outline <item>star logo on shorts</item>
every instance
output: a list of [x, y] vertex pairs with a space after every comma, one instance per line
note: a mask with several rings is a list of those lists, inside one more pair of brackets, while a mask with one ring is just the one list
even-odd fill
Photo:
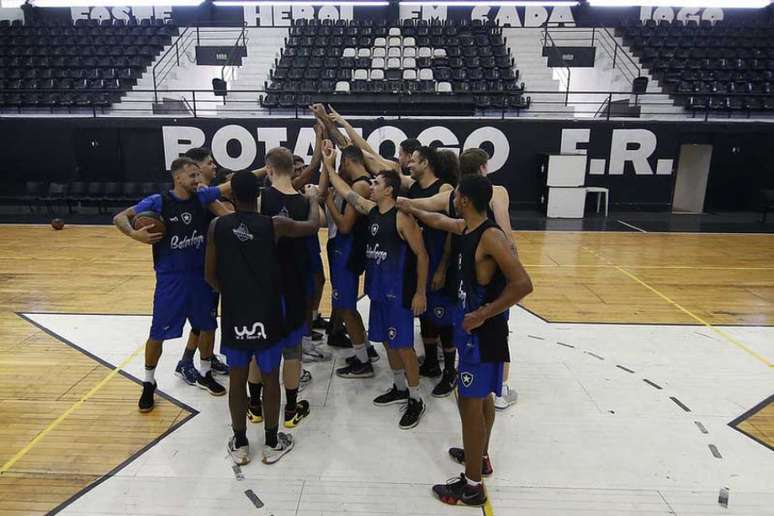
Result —
[[469, 387], [473, 384], [474, 377], [471, 373], [465, 372], [464, 372], [460, 375], [462, 383], [465, 387]]
[[377, 233], [379, 229], [379, 224], [378, 224], [375, 223], [370, 226], [370, 231], [372, 236], [375, 236]]
[[445, 316], [446, 312], [445, 308], [438, 306], [440, 307], [435, 307], [433, 312], [435, 316], [437, 319], [441, 319]]
[[338, 290], [334, 290], [333, 289], [332, 294], [333, 299], [339, 299], [339, 292]]
[[389, 340], [393, 340], [396, 338], [397, 334], [397, 329], [393, 327], [392, 327], [388, 329], [387, 334]]
[[186, 225], [190, 224], [192, 220], [192, 216], [190, 213], [186, 212], [185, 212], [181, 214], [181, 216], [183, 221]]

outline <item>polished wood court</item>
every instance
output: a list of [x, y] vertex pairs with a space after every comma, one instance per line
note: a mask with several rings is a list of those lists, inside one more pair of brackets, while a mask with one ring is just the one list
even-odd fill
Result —
[[[46, 513], [99, 479], [192, 414], [189, 409], [157, 397], [157, 409], [141, 416], [135, 408], [139, 390], [137, 383], [71, 347], [16, 314], [28, 312], [123, 314], [150, 314], [154, 281], [150, 249], [119, 234], [113, 227], [68, 227], [58, 232], [44, 226], [0, 226], [0, 430], [0, 514]], [[516, 232], [519, 253], [534, 282], [535, 291], [524, 307], [550, 322], [575, 322], [762, 326], [774, 324], [774, 235], [597, 233], [583, 232]], [[763, 442], [774, 444], [771, 422], [772, 414], [769, 407], [744, 427]], [[322, 312], [328, 314], [329, 292], [326, 286]]]

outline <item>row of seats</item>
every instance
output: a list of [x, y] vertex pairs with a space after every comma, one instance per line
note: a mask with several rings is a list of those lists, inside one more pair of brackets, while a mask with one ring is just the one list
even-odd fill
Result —
[[398, 60], [393, 62], [388, 61], [386, 70], [382, 62], [375, 63], [371, 66], [361, 64], [362, 68], [343, 68], [339, 69], [319, 68], [293, 68], [289, 69], [279, 68], [275, 71], [270, 71], [270, 76], [273, 81], [327, 80], [370, 80], [385, 78], [398, 80], [408, 72], [412, 77], [424, 80], [439, 80], [443, 81], [458, 80], [513, 80], [518, 79], [518, 70], [514, 72], [513, 68], [489, 68], [472, 66], [466, 67], [453, 67], [434, 66], [430, 68], [417, 68], [415, 61], [407, 59], [402, 62]]
[[469, 80], [461, 80], [437, 82], [433, 80], [419, 79], [407, 74], [405, 71], [403, 77], [394, 78], [376, 77], [372, 76], [372, 80], [334, 81], [323, 80], [319, 81], [314, 80], [274, 82], [265, 86], [266, 91], [281, 93], [330, 93], [334, 92], [341, 93], [431, 93], [435, 92], [440, 93], [456, 92], [469, 93], [483, 93], [508, 95], [524, 93], [524, 83], [519, 84], [516, 80]]
[[694, 20], [687, 21], [677, 20], [670, 21], [664, 20], [657, 22], [653, 20], [648, 20], [644, 23], [637, 19], [627, 20], [625, 25], [615, 30], [619, 36], [627, 37], [676, 36], [699, 37], [708, 36], [724, 38], [724, 37], [769, 38], [774, 37], [774, 27], [765, 19], [748, 22], [740, 22], [724, 20], [713, 23], [708, 20], [702, 20], [700, 23]]
[[404, 44], [400, 43], [390, 44], [390, 40], [396, 40], [401, 38], [393, 37], [389, 38], [368, 36], [350, 37], [333, 36], [299, 37], [291, 36], [285, 40], [285, 47], [306, 47], [310, 48], [321, 47], [362, 47], [366, 48], [377, 47], [403, 46], [445, 48], [460, 48], [499, 47], [504, 46], [504, 40], [500, 34], [481, 34], [474, 37], [473, 35], [453, 36], [448, 37], [442, 36], [406, 38], [412, 44]]
[[48, 183], [32, 181], [21, 184], [13, 185], [9, 194], [0, 196], [0, 200], [5, 204], [24, 204], [31, 208], [43, 205], [50, 208], [57, 205], [66, 205], [71, 213], [75, 206], [96, 206], [101, 213], [105, 208], [119, 206], [129, 206], [134, 204], [144, 197], [170, 189], [173, 186], [169, 183], [141, 182], [89, 182], [75, 181], [67, 183]]
[[774, 97], [735, 97], [713, 96], [693, 96], [677, 97], [677, 105], [683, 105], [688, 109], [695, 112], [704, 112], [708, 110], [712, 112], [724, 112], [728, 113], [737, 112], [774, 112]]
[[[528, 109], [531, 103], [531, 98], [518, 94], [506, 96], [498, 95], [475, 95], [473, 99], [477, 108], [483, 110], [491, 109], [500, 110], [517, 110]], [[318, 100], [315, 95], [305, 94], [275, 94], [271, 93], [259, 98], [261, 105], [265, 108], [281, 108], [286, 109], [303, 108]], [[452, 93], [451, 85], [447, 83], [438, 83], [438, 93]], [[387, 91], [371, 92], [374, 93], [400, 93], [400, 91]], [[420, 98], [425, 98], [433, 92], [418, 92], [424, 94]], [[335, 101], [343, 101], [347, 98], [343, 94]], [[373, 83], [382, 85], [385, 83]]]
[[42, 60], [50, 58], [65, 57], [105, 57], [110, 56], [114, 57], [151, 56], [155, 56], [169, 41], [165, 42], [160, 40], [155, 44], [139, 46], [127, 46], [97, 47], [93, 46], [73, 47], [4, 47], [0, 54], [8, 59], [28, 57], [38, 57]]
[[84, 57], [75, 56], [71, 57], [41, 58], [20, 58], [16, 57], [10, 58], [4, 57], [0, 57], [0, 69], [11, 70], [15, 69], [21, 70], [25, 73], [30, 70], [41, 69], [67, 69], [90, 68], [146, 68], [148, 65], [148, 54], [128, 57], [105, 56], [99, 57], [88, 56]]
[[26, 69], [22, 68], [0, 69], [0, 80], [72, 80], [95, 79], [136, 79], [140, 77], [141, 73], [138, 68], [109, 68], [32, 68]]
[[291, 30], [293, 35], [312, 36], [322, 35], [379, 36], [396, 35], [401, 34], [405, 36], [439, 36], [443, 35], [454, 36], [461, 32], [480, 33], [485, 33], [497, 27], [497, 23], [487, 20], [442, 20], [435, 18], [430, 21], [424, 20], [404, 19], [399, 26], [391, 26], [386, 19], [382, 18], [377, 20], [371, 19], [341, 20], [313, 20], [299, 19], [294, 21], [294, 25]]
[[63, 108], [106, 108], [120, 101], [122, 93], [88, 92], [73, 93], [65, 92], [48, 92], [42, 91], [38, 92], [18, 93], [7, 91], [0, 94], [0, 107], [21, 109], [22, 108]]

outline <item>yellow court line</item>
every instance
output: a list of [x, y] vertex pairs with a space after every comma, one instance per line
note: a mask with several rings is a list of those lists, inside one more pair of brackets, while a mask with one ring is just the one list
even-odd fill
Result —
[[487, 492], [487, 498], [485, 503], [482, 508], [484, 516], [493, 516], [493, 509]]
[[[747, 353], [770, 368], [774, 366], [771, 362], [768, 361], [765, 357], [746, 346], [743, 342], [724, 331], [714, 326], [705, 320], [684, 307], [644, 281], [632, 273], [620, 266], [612, 264], [612, 266], [663, 299], [670, 304], [712, 331], [739, 349]], [[606, 259], [594, 251], [588, 248], [584, 248], [593, 255], [605, 261]]]
[[145, 343], [138, 348], [89, 391], [63, 413], [52, 422], [34, 438], [23, 448], [7, 461], [0, 469], [0, 475], [6, 473], [18, 461], [33, 449], [33, 447], [86, 401], [93, 396], [100, 390], [132, 360], [144, 349]]
[[[673, 269], [684, 270], [774, 270], [774, 267], [734, 267], [712, 266], [659, 266], [637, 265], [624, 265], [620, 267], [628, 267], [638, 269], [649, 269], [658, 270], [662, 269], [669, 270]], [[613, 264], [526, 264], [525, 262], [524, 267], [545, 268], [615, 268], [620, 266]]]

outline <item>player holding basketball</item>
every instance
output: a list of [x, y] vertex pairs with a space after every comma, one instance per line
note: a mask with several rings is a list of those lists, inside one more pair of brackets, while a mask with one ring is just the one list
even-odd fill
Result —
[[[193, 327], [199, 328], [203, 337], [211, 342], [217, 326], [212, 291], [204, 278], [204, 257], [208, 215], [207, 208], [221, 196], [231, 194], [230, 182], [217, 187], [200, 188], [200, 169], [192, 159], [183, 157], [172, 161], [171, 170], [174, 181], [173, 190], [146, 197], [133, 207], [123, 210], [114, 217], [114, 223], [122, 233], [140, 242], [153, 246], [154, 267], [156, 275], [152, 324], [145, 348], [145, 375], [142, 394], [138, 403], [140, 412], [150, 412], [154, 406], [154, 395], [156, 387], [155, 370], [161, 355], [163, 341], [180, 337], [187, 318]], [[148, 227], [135, 229], [131, 222], [135, 215], [149, 211], [161, 217], [166, 227], [166, 234], [149, 232]], [[198, 376], [197, 385], [217, 396], [225, 394], [225, 388], [214, 380], [210, 370]], [[210, 363], [211, 356], [207, 356], [201, 351], [202, 367]]]
[[486, 501], [486, 495], [481, 482], [482, 474], [491, 474], [492, 470], [488, 449], [495, 413], [492, 393], [499, 395], [502, 388], [503, 366], [508, 359], [508, 325], [505, 312], [534, 290], [531, 282], [512, 247], [511, 239], [487, 216], [487, 209], [492, 197], [492, 184], [487, 178], [477, 175], [462, 176], [454, 198], [455, 210], [463, 219], [453, 219], [438, 213], [433, 213], [413, 208], [409, 202], [401, 201], [401, 208], [414, 215], [430, 227], [460, 235], [457, 269], [459, 303], [464, 317], [455, 326], [455, 341], [459, 355], [458, 390], [464, 449], [454, 448], [448, 450], [453, 459], [465, 462], [465, 472], [446, 484], [435, 485], [432, 490], [443, 502], [448, 504], [483, 505]]

